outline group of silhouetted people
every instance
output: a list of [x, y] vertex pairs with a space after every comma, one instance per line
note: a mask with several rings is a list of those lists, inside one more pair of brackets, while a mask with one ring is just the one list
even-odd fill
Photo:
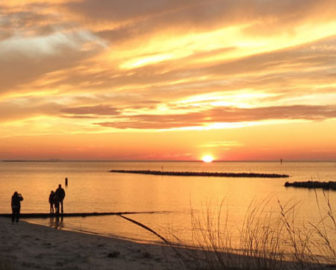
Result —
[[[63, 201], [65, 197], [65, 191], [62, 187], [60, 183], [56, 191], [51, 191], [50, 196], [49, 194], [50, 213], [58, 215], [60, 213], [60, 209], [62, 214], [63, 214], [64, 209], [63, 208]], [[21, 205], [21, 201], [23, 201], [23, 197], [19, 192], [15, 191], [11, 198], [12, 218], [12, 222], [13, 224], [15, 220], [17, 222], [19, 221]], [[67, 187], [67, 185], [68, 180], [66, 177], [66, 181], [65, 182]]]
[[60, 207], [61, 209], [61, 213], [63, 213], [63, 201], [65, 197], [65, 192], [60, 183], [58, 187], [56, 190], [57, 191], [51, 191], [49, 196], [50, 212], [51, 213], [59, 214], [60, 212]]

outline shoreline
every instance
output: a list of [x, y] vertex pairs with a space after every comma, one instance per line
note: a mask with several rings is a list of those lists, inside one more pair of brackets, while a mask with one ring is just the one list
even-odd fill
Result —
[[10, 219], [1, 217], [0, 222], [0, 269], [16, 269], [111, 269], [119, 269], [123, 270], [130, 269], [177, 269], [181, 268], [182, 264], [176, 256], [171, 248], [165, 245], [141, 243], [84, 232], [65, 230], [59, 230], [41, 225], [30, 223], [23, 221], [12, 224]]
[[[132, 211], [128, 211], [126, 212], [89, 212], [67, 213], [58, 213], [60, 214], [52, 213], [20, 213], [21, 220], [27, 218], [32, 219], [36, 218], [40, 219], [50, 218], [77, 217], [100, 216], [118, 216], [127, 215], [146, 214], [165, 213], [169, 213], [166, 211], [135, 211], [137, 212]], [[12, 214], [10, 213], [1, 213], [0, 216], [1, 217], [11, 218]]]

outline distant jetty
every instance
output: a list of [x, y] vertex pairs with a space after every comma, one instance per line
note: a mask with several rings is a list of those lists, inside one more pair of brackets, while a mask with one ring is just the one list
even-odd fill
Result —
[[174, 176], [192, 176], [213, 177], [239, 177], [260, 178], [288, 178], [289, 176], [290, 175], [283, 174], [279, 174], [257, 173], [235, 173], [231, 172], [227, 173], [221, 172], [190, 172], [166, 171], [144, 170], [110, 170], [110, 172], [115, 173], [123, 173], [140, 174], [153, 175]]
[[302, 182], [291, 182], [293, 183], [287, 182], [283, 185], [286, 187], [289, 187], [304, 188], [313, 189], [319, 189], [332, 190], [336, 190], [336, 182], [331, 181], [327, 182], [311, 181], [306, 181]]

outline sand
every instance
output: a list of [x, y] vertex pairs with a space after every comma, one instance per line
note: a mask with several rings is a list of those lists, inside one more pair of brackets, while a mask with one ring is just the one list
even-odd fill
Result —
[[[119, 239], [84, 233], [60, 230], [44, 226], [32, 224], [22, 221], [12, 224], [10, 218], [0, 218], [0, 270], [43, 269], [67, 269], [72, 270], [85, 269], [100, 270], [98, 269], [143, 270], [165, 270], [163, 269], [171, 270], [186, 269], [183, 264], [172, 248], [162, 245], [145, 244]], [[239, 266], [244, 261], [243, 265], [258, 269], [259, 258], [249, 257], [239, 255], [227, 254], [233, 261], [237, 261]], [[177, 248], [179, 254], [186, 254], [192, 252], [194, 255], [184, 262], [195, 266], [195, 262], [199, 261], [200, 255], [196, 250], [190, 250], [181, 248]], [[309, 268], [303, 268], [316, 270], [327, 269], [329, 270], [336, 269], [336, 265], [314, 265], [308, 264]], [[302, 264], [297, 264], [290, 262], [283, 263], [281, 269], [297, 269]]]
[[7, 269], [93, 269], [156, 269], [183, 269], [182, 264], [177, 257], [171, 248], [158, 245], [144, 244], [96, 235], [60, 230], [39, 225], [32, 224], [22, 221], [12, 224], [10, 219], [6, 218], [0, 218], [0, 270]]

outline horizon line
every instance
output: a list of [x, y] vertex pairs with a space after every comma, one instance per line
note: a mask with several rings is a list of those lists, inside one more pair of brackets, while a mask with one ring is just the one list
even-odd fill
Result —
[[[196, 159], [192, 160], [169, 160], [161, 159], [163, 160], [140, 159], [131, 159], [127, 160], [121, 159], [56, 159], [53, 158], [49, 159], [0, 159], [0, 162], [198, 162], [205, 163], [201, 160]], [[283, 162], [281, 163], [290, 162], [336, 162], [336, 159], [285, 159], [281, 158], [283, 159], [255, 160], [213, 160], [212, 163], [221, 162]]]

